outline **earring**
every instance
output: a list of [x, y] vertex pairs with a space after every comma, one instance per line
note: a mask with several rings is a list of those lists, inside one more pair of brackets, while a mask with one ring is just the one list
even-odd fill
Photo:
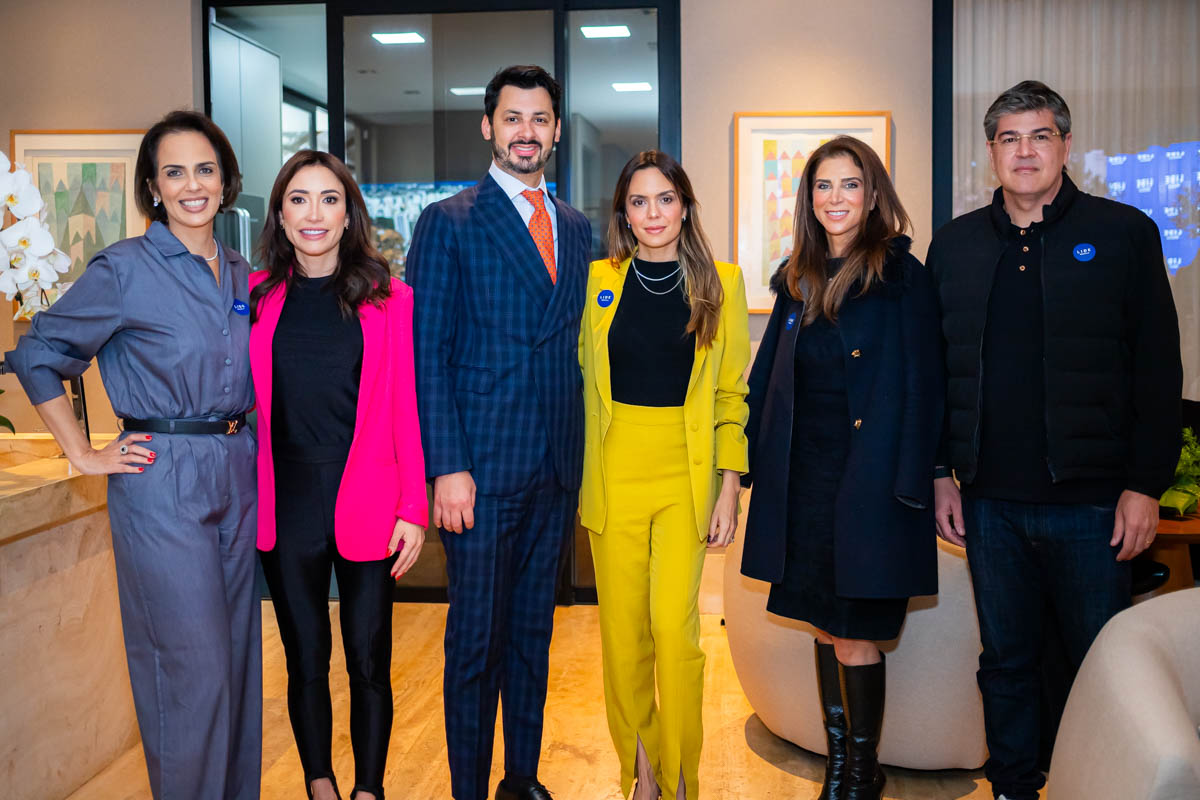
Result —
[[627, 221], [626, 226], [631, 229], [631, 223]]
[[153, 206], [157, 208], [160, 204], [160, 200], [158, 197], [154, 197], [153, 202]]

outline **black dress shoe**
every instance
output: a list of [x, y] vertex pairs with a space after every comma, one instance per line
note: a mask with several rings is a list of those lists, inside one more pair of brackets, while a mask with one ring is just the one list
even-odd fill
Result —
[[494, 800], [553, 800], [551, 794], [548, 789], [535, 779], [515, 779], [505, 778], [499, 783]]

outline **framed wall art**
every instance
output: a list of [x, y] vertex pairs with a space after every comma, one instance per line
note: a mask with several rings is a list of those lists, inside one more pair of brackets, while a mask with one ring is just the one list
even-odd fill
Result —
[[60, 278], [63, 283], [74, 282], [95, 253], [116, 241], [144, 233], [148, 223], [135, 206], [133, 180], [138, 148], [144, 134], [142, 130], [13, 130], [10, 139], [9, 158], [15, 164], [23, 165], [32, 175], [46, 205], [46, 220], [58, 248], [71, 258], [71, 269]]
[[887, 111], [832, 111], [828, 112], [736, 112], [734, 118], [734, 255], [744, 274], [750, 313], [768, 313], [773, 305], [769, 290], [770, 277], [792, 248], [792, 230], [796, 191], [809, 154], [822, 144], [839, 135], [849, 135], [864, 141], [874, 149], [891, 173], [891, 114]]

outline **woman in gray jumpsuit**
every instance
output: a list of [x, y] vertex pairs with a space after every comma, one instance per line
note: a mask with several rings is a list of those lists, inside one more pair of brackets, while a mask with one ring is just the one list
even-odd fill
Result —
[[[145, 134], [137, 160], [135, 190], [138, 207], [154, 221], [144, 236], [123, 240], [97, 254], [75, 285], [50, 308], [35, 315], [30, 331], [5, 358], [71, 463], [83, 473], [108, 474], [108, 499], [128, 665], [152, 791], [155, 798], [210, 800], [259, 798], [261, 753], [261, 659], [260, 604], [255, 592], [256, 444], [243, 422], [254, 401], [248, 359], [248, 264], [238, 254], [215, 243], [213, 216], [237, 197], [241, 181], [234, 153], [222, 131], [200, 113], [171, 112]], [[76, 424], [61, 381], [85, 372], [93, 356], [98, 357], [105, 388], [126, 433], [104, 449], [93, 449]]]

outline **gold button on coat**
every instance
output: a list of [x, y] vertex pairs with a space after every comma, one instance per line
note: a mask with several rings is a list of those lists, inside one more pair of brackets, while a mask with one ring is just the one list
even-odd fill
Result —
[[857, 358], [861, 356], [861, 350], [856, 348], [851, 353], [852, 357]]
[[860, 429], [862, 425], [862, 420], [861, 418], [854, 420], [854, 428], [856, 429]]

